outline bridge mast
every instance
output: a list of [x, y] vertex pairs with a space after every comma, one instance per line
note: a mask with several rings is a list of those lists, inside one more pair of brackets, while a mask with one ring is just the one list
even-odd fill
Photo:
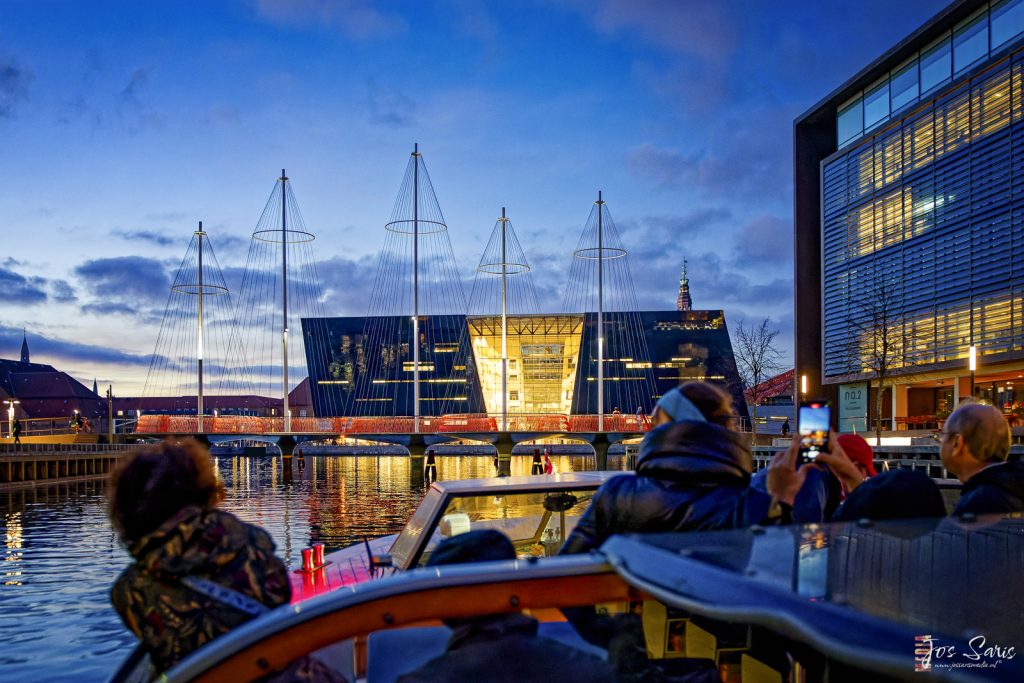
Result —
[[286, 190], [287, 176], [283, 168], [280, 179], [281, 183], [281, 200], [282, 222], [281, 226], [282, 246], [282, 319], [283, 325], [282, 329], [283, 367], [283, 404], [284, 432], [291, 432], [289, 398], [288, 365], [288, 309], [287, 286], [287, 248], [288, 240], [287, 233]]
[[506, 285], [507, 267], [507, 253], [506, 230], [508, 221], [505, 207], [502, 207], [501, 224], [501, 307], [502, 329], [502, 431], [508, 431], [507, 422], [507, 399], [508, 395], [507, 386], [507, 369], [508, 363], [507, 340], [507, 289]]
[[197, 431], [203, 433], [203, 418], [204, 414], [203, 395], [203, 362], [204, 356], [203, 323], [203, 297], [204, 293], [203, 268], [203, 239], [206, 234], [203, 230], [202, 221], [198, 222], [198, 230], [194, 233], [198, 240], [198, 284], [197, 293], [198, 297], [197, 318], [197, 357], [198, 379], [197, 406]]
[[597, 333], [598, 341], [598, 431], [604, 431], [604, 354], [603, 294], [603, 205], [602, 193], [599, 189], [598, 196], [598, 230], [597, 234], [598, 264], [598, 328]]
[[414, 432], [418, 433], [420, 429], [420, 376], [419, 343], [419, 321], [418, 317], [419, 303], [418, 263], [419, 233], [418, 197], [419, 193], [419, 160], [418, 143], [414, 143], [414, 166], [413, 219], [413, 237], [414, 241], [413, 248], [413, 339], [414, 391]]

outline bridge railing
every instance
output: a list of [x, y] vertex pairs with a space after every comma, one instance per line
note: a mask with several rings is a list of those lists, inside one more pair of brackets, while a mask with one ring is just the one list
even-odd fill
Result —
[[[196, 415], [152, 415], [139, 415], [136, 431], [140, 433], [171, 434], [205, 433], [212, 434], [266, 434], [270, 433], [353, 434], [464, 433], [495, 432], [500, 429], [501, 418], [492, 414], [451, 414], [440, 416], [421, 417], [418, 431], [413, 417], [368, 416], [350, 417], [291, 417], [289, 430], [283, 417], [212, 415], [204, 416], [202, 431]], [[598, 415], [535, 414], [516, 413], [507, 416], [507, 432], [589, 433], [598, 431]], [[633, 415], [609, 414], [604, 417], [604, 432], [643, 432], [649, 429], [648, 421]]]

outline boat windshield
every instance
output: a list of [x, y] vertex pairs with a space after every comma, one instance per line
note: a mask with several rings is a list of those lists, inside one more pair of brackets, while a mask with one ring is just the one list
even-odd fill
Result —
[[[474, 530], [491, 529], [501, 531], [513, 542], [519, 555], [540, 557], [555, 555], [589, 503], [594, 490], [581, 491], [577, 490], [502, 494], [491, 493], [450, 497], [440, 515], [428, 513], [425, 508], [437, 506], [428, 497], [417, 510], [394, 545], [391, 554], [396, 567], [407, 568], [412, 562], [424, 565], [438, 543], [445, 538]], [[416, 559], [415, 548], [424, 544], [422, 554]], [[424, 528], [432, 520], [438, 520], [430, 530]]]
[[395, 567], [406, 568], [410, 557], [415, 551], [426, 528], [436, 517], [443, 495], [440, 491], [431, 487], [393, 544], [389, 552]]

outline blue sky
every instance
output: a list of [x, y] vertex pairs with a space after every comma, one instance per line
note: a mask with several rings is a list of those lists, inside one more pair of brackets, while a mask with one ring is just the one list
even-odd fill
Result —
[[281, 167], [287, 169], [315, 246], [328, 315], [363, 315], [385, 230], [413, 142], [419, 142], [451, 234], [460, 271], [470, 277], [502, 206], [508, 209], [544, 300], [559, 301], [577, 239], [601, 188], [627, 249], [641, 308], [673, 308], [681, 262], [687, 258], [695, 307], [724, 308], [730, 327], [768, 315], [780, 327], [787, 360], [792, 342], [792, 121], [804, 111], [944, 6], [935, 0], [785, 2], [611, 0], [513, 1], [234, 0], [198, 2], [0, 2], [0, 212], [4, 225], [0, 258], [0, 357], [16, 357], [25, 327], [36, 361], [51, 363], [88, 382], [113, 383], [118, 396], [140, 392], [171, 281], [199, 219], [203, 221], [226, 271], [244, 266], [249, 239]]

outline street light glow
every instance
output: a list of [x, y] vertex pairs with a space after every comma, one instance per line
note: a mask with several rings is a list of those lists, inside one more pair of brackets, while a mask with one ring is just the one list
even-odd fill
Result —
[[977, 349], [975, 345], [971, 345], [968, 351], [969, 371], [975, 372], [977, 368]]

